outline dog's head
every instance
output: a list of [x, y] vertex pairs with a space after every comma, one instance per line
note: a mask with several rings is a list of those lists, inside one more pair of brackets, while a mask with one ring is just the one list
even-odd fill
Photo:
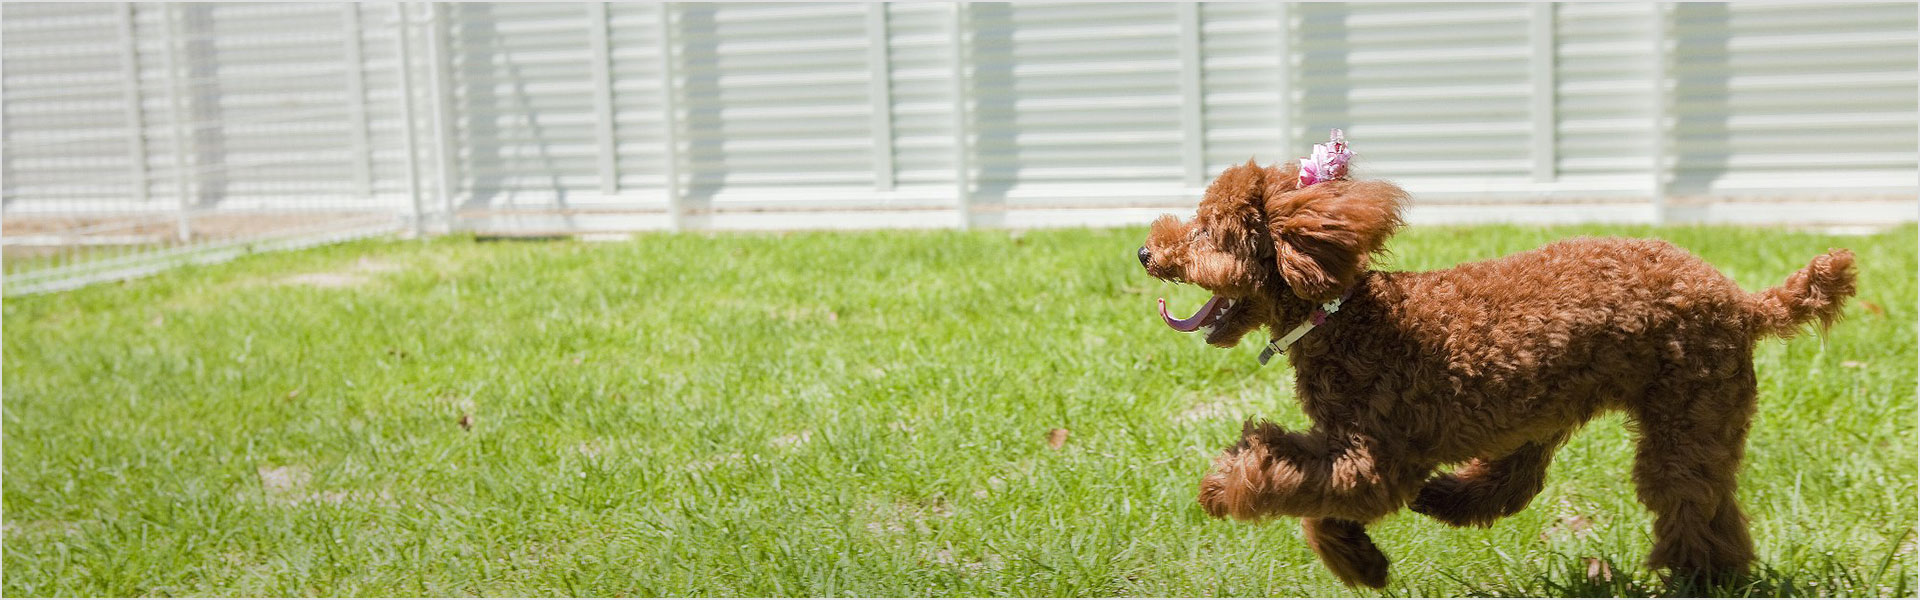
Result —
[[1230, 348], [1250, 331], [1262, 325], [1274, 330], [1295, 325], [1313, 305], [1339, 298], [1365, 270], [1370, 257], [1401, 224], [1400, 212], [1407, 195], [1398, 187], [1382, 181], [1332, 180], [1300, 188], [1297, 163], [1263, 168], [1252, 162], [1226, 169], [1210, 184], [1193, 220], [1183, 223], [1170, 214], [1155, 221], [1138, 257], [1149, 274], [1159, 279], [1196, 284], [1215, 295], [1192, 319], [1168, 320], [1177, 330], [1205, 330], [1208, 344]]

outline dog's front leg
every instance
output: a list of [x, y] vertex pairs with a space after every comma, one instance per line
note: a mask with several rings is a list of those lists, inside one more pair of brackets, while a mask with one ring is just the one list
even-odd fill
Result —
[[1348, 520], [1329, 518], [1306, 518], [1301, 521], [1307, 544], [1329, 569], [1343, 582], [1350, 586], [1361, 585], [1376, 588], [1385, 588], [1390, 562], [1366, 533], [1364, 524]]
[[1425, 471], [1398, 464], [1390, 453], [1366, 436], [1319, 427], [1307, 432], [1290, 432], [1270, 423], [1247, 422], [1240, 442], [1214, 459], [1214, 470], [1202, 480], [1199, 501], [1212, 516], [1254, 520], [1277, 515], [1300, 516], [1307, 543], [1329, 569], [1346, 584], [1385, 587], [1389, 561], [1365, 532], [1365, 524], [1398, 509], [1419, 486]]
[[1214, 459], [1214, 470], [1202, 480], [1199, 501], [1212, 516], [1252, 520], [1281, 515], [1315, 518], [1336, 518], [1365, 524], [1397, 510], [1406, 503], [1426, 472], [1397, 464], [1394, 457], [1371, 438], [1357, 433], [1319, 427], [1307, 432], [1290, 432], [1268, 422], [1246, 424], [1240, 443]]

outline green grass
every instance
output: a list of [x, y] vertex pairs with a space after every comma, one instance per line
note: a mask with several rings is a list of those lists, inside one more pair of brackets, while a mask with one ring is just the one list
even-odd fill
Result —
[[[765, 595], [839, 596], [1374, 595], [1343, 587], [1316, 562], [1290, 522], [1251, 525], [1207, 519], [1192, 499], [1209, 457], [1252, 415], [1301, 426], [1286, 367], [1257, 368], [1254, 342], [1223, 352], [1158, 324], [1154, 297], [1196, 307], [1203, 293], [1147, 279], [1132, 257], [1142, 229], [1065, 231], [643, 236], [630, 243], [369, 241], [175, 271], [142, 281], [4, 301], [4, 592], [8, 595]], [[1414, 228], [1395, 240], [1392, 268], [1428, 269], [1515, 252], [1576, 233], [1661, 236], [1697, 253], [1753, 290], [1776, 284], [1828, 246], [1850, 246], [1860, 255], [1861, 297], [1829, 336], [1763, 342], [1756, 353], [1763, 395], [1740, 488], [1761, 558], [1756, 582], [1713, 594], [1913, 596], [1916, 592], [1916, 235], [1913, 226], [1864, 238], [1728, 228]], [[1372, 528], [1394, 564], [1391, 595], [1633, 595], [1670, 593], [1643, 567], [1651, 526], [1628, 481], [1632, 438], [1617, 416], [1593, 422], [1559, 453], [1546, 490], [1527, 510], [1486, 530], [1454, 530], [1405, 511]], [[314, 273], [347, 273], [337, 288], [305, 284]], [[1052, 427], [1072, 432], [1057, 451], [1044, 441]], [[1605, 561], [1613, 580], [1586, 577], [1594, 560]]]

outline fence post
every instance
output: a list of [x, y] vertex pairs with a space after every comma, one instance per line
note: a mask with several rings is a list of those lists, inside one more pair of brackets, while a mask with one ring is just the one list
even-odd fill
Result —
[[1554, 4], [1544, 2], [1530, 5], [1529, 36], [1531, 55], [1529, 63], [1531, 84], [1532, 156], [1533, 160], [1532, 173], [1533, 181], [1543, 183], [1557, 181], [1557, 89], [1556, 78], [1557, 46], [1555, 34], [1556, 20]]
[[451, 233], [457, 225], [454, 202], [454, 180], [455, 160], [453, 148], [451, 74], [447, 29], [441, 3], [428, 3], [428, 60], [433, 76], [429, 81], [430, 93], [433, 98], [431, 120], [434, 129], [436, 188], [446, 230]]
[[423, 212], [418, 169], [418, 158], [415, 122], [414, 118], [410, 32], [411, 27], [408, 11], [409, 3], [395, 3], [396, 53], [396, 68], [399, 85], [401, 116], [400, 123], [406, 157], [405, 164], [408, 195], [410, 201], [411, 233], [417, 240], [423, 236]]
[[141, 77], [134, 20], [134, 8], [131, 3], [121, 2], [117, 8], [117, 28], [121, 43], [122, 88], [128, 132], [128, 150], [131, 180], [136, 200], [143, 205], [150, 199], [141, 87]]
[[1651, 146], [1651, 167], [1650, 198], [1654, 224], [1664, 224], [1668, 220], [1667, 193], [1667, 175], [1670, 150], [1667, 129], [1670, 106], [1669, 89], [1669, 57], [1667, 45], [1672, 29], [1667, 14], [1667, 3], [1654, 2], [1651, 7], [1651, 22], [1652, 42], [1651, 54], [1652, 90], [1652, 121], [1650, 130]]
[[888, 30], [887, 4], [876, 2], [867, 5], [868, 56], [870, 79], [869, 85], [873, 163], [876, 190], [892, 190], [896, 187], [893, 139], [890, 57], [890, 38]]
[[679, 182], [678, 118], [674, 85], [675, 81], [671, 15], [671, 3], [662, 2], [656, 5], [657, 34], [660, 83], [660, 104], [662, 108], [663, 162], [663, 189], [670, 228], [675, 231], [684, 230], [685, 224]]
[[1199, 3], [1183, 2], [1174, 5], [1178, 25], [1180, 66], [1179, 85], [1182, 101], [1180, 111], [1184, 181], [1185, 185], [1198, 187], [1205, 184], [1206, 170], [1202, 88], [1203, 78], [1200, 45]]
[[589, 43], [592, 54], [590, 69], [594, 87], [595, 130], [598, 153], [597, 160], [600, 193], [605, 196], [616, 195], [619, 187], [618, 161], [615, 131], [616, 127], [612, 96], [610, 42], [607, 5], [603, 2], [589, 2], [587, 6], [589, 19]]
[[966, 66], [965, 28], [968, 9], [965, 3], [955, 2], [950, 17], [949, 41], [952, 52], [950, 67], [954, 144], [954, 156], [956, 203], [960, 229], [970, 229], [973, 221], [972, 208], [970, 138], [971, 130], [967, 111], [968, 89]]
[[365, 84], [364, 63], [362, 49], [362, 27], [358, 3], [343, 4], [343, 26], [345, 73], [348, 100], [350, 139], [353, 153], [351, 158], [356, 190], [360, 196], [370, 198], [373, 194], [371, 179], [371, 151], [369, 139]]
[[1276, 90], [1278, 98], [1277, 122], [1279, 146], [1275, 160], [1283, 164], [1295, 150], [1293, 143], [1293, 120], [1294, 102], [1292, 88], [1293, 71], [1292, 50], [1292, 30], [1290, 2], [1279, 2], [1276, 6], [1278, 61]]
[[183, 93], [179, 69], [179, 36], [176, 3], [161, 4], [163, 23], [164, 61], [168, 90], [173, 170], [176, 198], [176, 226], [178, 240], [184, 244], [192, 239], [192, 227], [190, 214], [189, 185], [185, 150], [186, 127], [184, 122]]

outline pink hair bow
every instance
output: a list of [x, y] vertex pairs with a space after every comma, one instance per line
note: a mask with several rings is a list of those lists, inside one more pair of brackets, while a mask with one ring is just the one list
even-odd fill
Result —
[[1344, 178], [1347, 174], [1348, 165], [1354, 153], [1348, 149], [1342, 129], [1332, 129], [1328, 143], [1316, 144], [1312, 155], [1300, 160], [1299, 187], [1305, 187], [1320, 182]]

